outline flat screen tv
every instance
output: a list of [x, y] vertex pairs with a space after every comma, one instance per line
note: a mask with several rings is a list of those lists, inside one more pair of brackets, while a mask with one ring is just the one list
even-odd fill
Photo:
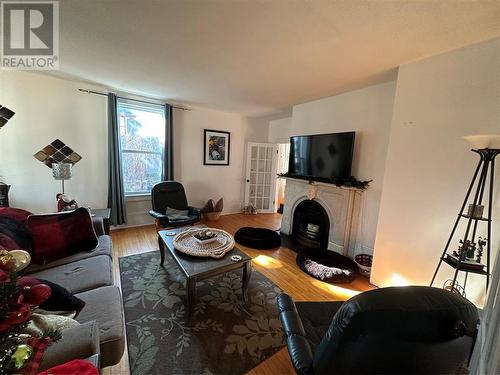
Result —
[[343, 133], [322, 134], [318, 135], [298, 136], [291, 137], [290, 144], [290, 149], [289, 168], [288, 175], [301, 177], [331, 179], [334, 178], [349, 178], [351, 175], [351, 171], [355, 136], [355, 132], [341, 132]]

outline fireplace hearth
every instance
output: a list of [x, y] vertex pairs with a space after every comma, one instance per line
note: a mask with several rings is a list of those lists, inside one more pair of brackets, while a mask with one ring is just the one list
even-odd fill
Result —
[[293, 219], [292, 238], [296, 241], [303, 247], [310, 249], [321, 249], [326, 250], [328, 247], [328, 242], [330, 226], [328, 215], [323, 207], [317, 202], [313, 200], [304, 200], [298, 204], [294, 212]]

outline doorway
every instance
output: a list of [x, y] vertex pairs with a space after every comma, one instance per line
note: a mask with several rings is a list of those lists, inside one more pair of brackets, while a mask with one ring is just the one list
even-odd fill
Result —
[[246, 176], [245, 191], [245, 205], [252, 205], [259, 213], [270, 213], [275, 212], [275, 206], [276, 158], [277, 152], [275, 143], [260, 143], [248, 142], [247, 147]]
[[[277, 156], [277, 173], [280, 174], [287, 173], [289, 166], [290, 143], [279, 143], [277, 149], [278, 149]], [[277, 177], [276, 186], [276, 208], [278, 213], [283, 213], [283, 211], [285, 196], [286, 178]]]

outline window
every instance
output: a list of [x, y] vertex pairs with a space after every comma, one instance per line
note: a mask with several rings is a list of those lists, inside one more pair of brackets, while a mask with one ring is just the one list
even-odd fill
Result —
[[120, 129], [120, 136], [125, 196], [150, 194], [153, 185], [161, 181], [163, 172], [165, 137], [165, 114], [163, 106], [138, 103], [125, 100], [118, 100], [118, 117]]

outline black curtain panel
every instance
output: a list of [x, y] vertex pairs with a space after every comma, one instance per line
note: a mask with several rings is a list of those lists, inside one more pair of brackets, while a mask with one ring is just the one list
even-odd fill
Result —
[[117, 96], [111, 92], [108, 96], [108, 172], [109, 176], [108, 191], [108, 206], [111, 210], [110, 224], [115, 225], [125, 224], [127, 220], [126, 208], [126, 204], [123, 181], [123, 174], [121, 158], [121, 150], [117, 109]]
[[164, 152], [163, 175], [163, 181], [171, 181], [174, 179], [173, 154], [173, 105], [165, 104], [165, 146]]

